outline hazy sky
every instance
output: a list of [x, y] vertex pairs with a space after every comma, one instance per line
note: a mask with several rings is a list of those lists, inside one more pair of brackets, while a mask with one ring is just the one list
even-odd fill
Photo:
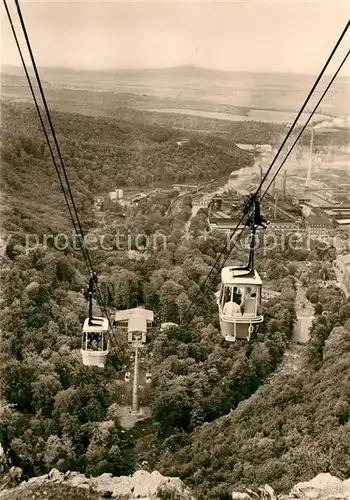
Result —
[[[318, 73], [350, 16], [350, 0], [249, 0], [222, 2], [185, 1], [179, 2], [115, 1], [81, 1], [21, 0], [22, 10], [38, 65], [93, 69], [156, 67], [166, 67], [184, 64], [191, 64], [209, 68], [245, 71], [268, 71]], [[5, 13], [2, 7], [1, 24], [2, 64], [21, 64], [19, 59]], [[18, 27], [17, 15], [13, 0], [7, 1]], [[341, 49], [343, 55], [350, 47], [350, 35]], [[342, 73], [350, 75], [350, 63]]]

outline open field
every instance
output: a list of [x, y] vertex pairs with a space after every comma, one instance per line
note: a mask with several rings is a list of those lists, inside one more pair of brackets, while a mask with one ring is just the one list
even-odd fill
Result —
[[[110, 114], [124, 108], [142, 111], [152, 111], [152, 114], [167, 113], [188, 114], [210, 118], [238, 121], [251, 120], [266, 122], [287, 123], [293, 120], [316, 77], [308, 75], [301, 75], [223, 72], [184, 66], [176, 68], [157, 70], [141, 70], [106, 72], [77, 71], [60, 69], [39, 69], [49, 101], [54, 105], [59, 102], [69, 107], [75, 106], [74, 111], [81, 112], [89, 110], [89, 114]], [[21, 67], [3, 67], [1, 78], [1, 98], [7, 100], [25, 102], [31, 99], [27, 84]], [[327, 117], [344, 115], [344, 104], [347, 100], [349, 86], [348, 79], [339, 77], [321, 107], [315, 120], [321, 120]]]

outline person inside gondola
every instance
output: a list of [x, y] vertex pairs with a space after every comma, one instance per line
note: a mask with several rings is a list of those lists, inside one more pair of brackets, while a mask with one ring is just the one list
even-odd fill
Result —
[[98, 338], [99, 334], [94, 332], [90, 334], [88, 342], [88, 350], [94, 350], [94, 351], [98, 350]]
[[232, 292], [232, 301], [231, 298], [231, 288], [227, 287], [225, 295], [225, 305], [224, 303], [223, 313], [228, 316], [234, 316], [238, 314], [239, 314], [240, 310], [239, 304], [240, 300], [239, 294], [237, 293], [237, 289], [235, 286]]
[[239, 310], [242, 316], [244, 315], [245, 310], [245, 306], [244, 301], [242, 301], [239, 307]]
[[255, 314], [256, 300], [256, 292], [255, 288], [247, 287], [244, 292], [244, 296], [241, 309], [241, 313], [244, 314], [245, 312], [251, 314]]
[[241, 295], [237, 287], [234, 287], [233, 290], [233, 294], [232, 299], [236, 304], [240, 304], [241, 302]]
[[240, 311], [242, 315], [243, 315], [245, 311], [249, 300], [251, 296], [251, 289], [252, 288], [248, 287], [244, 290], [242, 297], [242, 300], [240, 306]]
[[103, 350], [103, 336], [101, 332], [97, 334], [97, 346], [98, 350]]

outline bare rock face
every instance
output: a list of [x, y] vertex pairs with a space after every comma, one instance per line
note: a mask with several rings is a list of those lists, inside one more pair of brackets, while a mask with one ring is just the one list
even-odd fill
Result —
[[[157, 471], [149, 472], [142, 470], [138, 470], [131, 476], [112, 477], [112, 474], [106, 473], [94, 478], [87, 478], [82, 474], [75, 472], [68, 472], [64, 474], [60, 472], [56, 469], [52, 469], [49, 474], [43, 476], [32, 478], [27, 482], [22, 482], [20, 486], [16, 489], [25, 489], [26, 486], [33, 485], [45, 487], [49, 484], [58, 483], [65, 484], [73, 487], [86, 489], [90, 491], [99, 494], [101, 498], [107, 497], [128, 500], [155, 500], [163, 498], [177, 498], [183, 500], [195, 500], [179, 478], [175, 478], [165, 477]], [[0, 499], [6, 499], [6, 490], [0, 493]]]
[[2, 476], [0, 483], [0, 490], [7, 488], [11, 488], [15, 487], [21, 483], [22, 479], [22, 474], [23, 472], [21, 468], [17, 467], [11, 467], [7, 473]]
[[[157, 471], [150, 473], [144, 470], [138, 470], [131, 476], [114, 477], [110, 474], [106, 473], [94, 478], [88, 478], [79, 472], [71, 472], [61, 473], [56, 469], [52, 469], [49, 474], [33, 478], [15, 487], [21, 480], [22, 470], [14, 467], [8, 473], [8, 482], [0, 486], [0, 500], [27, 498], [22, 494], [31, 487], [35, 487], [45, 494], [42, 498], [46, 498], [46, 492], [50, 486], [59, 488], [68, 487], [73, 488], [74, 496], [79, 494], [79, 498], [93, 498], [85, 495], [94, 494], [93, 499], [114, 498], [120, 500], [159, 500], [169, 498], [176, 500], [196, 500], [179, 478], [172, 478], [164, 476]], [[246, 487], [244, 491], [232, 493], [232, 500], [350, 500], [350, 479], [343, 481], [326, 472], [318, 475], [313, 479], [307, 482], [301, 482], [294, 486], [289, 495], [276, 495], [273, 489], [267, 484], [254, 492]], [[62, 496], [56, 494], [49, 499], [62, 500]], [[16, 496], [9, 496], [10, 492], [14, 492]], [[31, 494], [30, 498], [34, 498]]]
[[276, 497], [274, 490], [267, 484], [263, 487], [259, 488], [257, 492], [255, 492], [245, 487], [245, 492], [232, 492], [232, 500], [277, 500], [277, 495]]
[[313, 479], [311, 481], [299, 483], [293, 488], [290, 494], [290, 498], [298, 498], [302, 500], [316, 499], [323, 500], [350, 500], [350, 479], [343, 481], [335, 477], [328, 473], [323, 473], [318, 475]]
[[301, 482], [294, 486], [289, 495], [282, 495], [276, 496], [274, 491], [268, 484], [261, 488], [256, 493], [246, 488], [245, 492], [232, 492], [232, 500], [297, 500], [350, 500], [350, 479], [342, 481], [328, 473], [321, 473], [311, 480], [307, 482]]

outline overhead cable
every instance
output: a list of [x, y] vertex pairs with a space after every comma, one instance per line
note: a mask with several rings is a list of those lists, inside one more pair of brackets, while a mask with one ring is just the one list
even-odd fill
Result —
[[66, 182], [76, 220], [75, 222], [72, 212], [58, 169], [57, 165], [43, 120], [35, 95], [20, 47], [16, 33], [7, 4], [6, 0], [3, 0], [5, 5], [6, 10], [20, 55], [21, 59], [39, 117], [50, 151], [60, 182], [70, 214], [74, 228], [78, 236], [81, 240], [81, 249], [90, 274], [94, 281], [99, 304], [105, 315], [108, 321], [110, 330], [114, 337], [116, 343], [117, 343], [111, 322], [100, 292], [98, 287], [96, 274], [93, 268], [91, 258], [88, 250], [85, 246], [85, 241], [84, 234], [72, 193], [62, 156], [55, 131], [40, 78], [23, 17], [18, 0], [15, 1], [20, 21], [34, 70], [42, 99], [54, 141]]

